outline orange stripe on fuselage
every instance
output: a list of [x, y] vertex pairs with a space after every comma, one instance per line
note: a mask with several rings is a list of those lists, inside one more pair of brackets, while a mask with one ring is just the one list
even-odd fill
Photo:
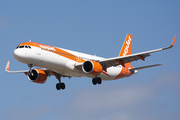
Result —
[[33, 42], [25, 42], [20, 44], [17, 46], [27, 45], [36, 47], [49, 51], [64, 57], [69, 59], [80, 63], [81, 62], [85, 62], [85, 60], [74, 55], [66, 51], [62, 50], [62, 49], [47, 45]]

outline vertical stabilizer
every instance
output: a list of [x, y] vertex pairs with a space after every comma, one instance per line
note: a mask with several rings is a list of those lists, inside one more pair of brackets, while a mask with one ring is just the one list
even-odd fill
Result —
[[[131, 54], [132, 46], [132, 35], [128, 34], [127, 35], [124, 42], [120, 52], [119, 55], [119, 57], [122, 56], [130, 55]], [[125, 66], [127, 67], [131, 66], [131, 63], [126, 63]]]

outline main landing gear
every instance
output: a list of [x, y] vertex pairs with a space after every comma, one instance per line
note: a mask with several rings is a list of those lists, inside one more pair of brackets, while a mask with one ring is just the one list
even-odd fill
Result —
[[61, 82], [61, 75], [60, 74], [56, 74], [56, 78], [58, 79], [59, 83], [56, 84], [56, 89], [58, 90], [62, 89], [63, 91], [65, 88], [65, 84]]
[[100, 77], [96, 77], [92, 79], [93, 86], [94, 85], [103, 83], [102, 82], [102, 81]]
[[65, 88], [65, 84], [63, 83], [57, 83], [56, 86], [57, 91], [58, 90], [62, 89], [63, 91]]
[[[61, 82], [61, 78], [62, 76], [61, 75], [56, 73], [56, 78], [58, 79], [59, 83], [56, 84], [56, 89], [58, 90], [62, 89], [63, 91], [65, 88], [65, 84]], [[101, 84], [102, 83], [102, 79], [101, 78], [96, 76], [96, 77], [92, 79], [93, 86], [94, 85]]]

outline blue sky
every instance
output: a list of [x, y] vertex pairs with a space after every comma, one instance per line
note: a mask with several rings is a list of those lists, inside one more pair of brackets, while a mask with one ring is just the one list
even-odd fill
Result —
[[[143, 0], [128, 0], [124, 1], [118, 0], [93, 0], [89, 1], [79, 0], [74, 1], [72, 0], [63, 1], [55, 0], [48, 1], [38, 0], [18, 0], [14, 1], [8, 0], [0, 2], [0, 39], [2, 44], [0, 48], [1, 56], [1, 60], [0, 101], [0, 119], [9, 120], [15, 119], [22, 120], [50, 120], [48, 119], [57, 120], [61, 119], [66, 120], [72, 120], [87, 119], [85, 120], [100, 119], [106, 120], [113, 119], [136, 120], [142, 119], [151, 120], [158, 120], [160, 119], [167, 120], [171, 119], [176, 120], [180, 120], [180, 81], [179, 62], [180, 56], [178, 52], [180, 51], [180, 20], [179, 9], [180, 0], [153, 0], [149, 1]], [[63, 78], [62, 81], [66, 83], [66, 89], [63, 91], [57, 91], [55, 87], [56, 83], [58, 82], [54, 76], [49, 77], [45, 84], [39, 84], [31, 83], [24, 74], [7, 74], [4, 69], [9, 58], [11, 61], [10, 70], [20, 70], [28, 69], [27, 65], [21, 63], [13, 58], [13, 52], [17, 45], [31, 39], [32, 41], [91, 54], [107, 58], [114, 57], [118, 55], [125, 38], [126, 34], [133, 34], [133, 40], [132, 53], [140, 52], [168, 46], [170, 45], [175, 34], [178, 34], [174, 48], [153, 54], [144, 61], [139, 61], [131, 63], [135, 67], [159, 63], [163, 63], [163, 66], [141, 70], [136, 75], [126, 78], [114, 81], [103, 82], [101, 85], [93, 86], [90, 78]]]

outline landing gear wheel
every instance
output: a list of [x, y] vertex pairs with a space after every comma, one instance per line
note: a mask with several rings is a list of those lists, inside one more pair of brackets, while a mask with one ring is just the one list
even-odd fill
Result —
[[102, 83], [102, 81], [100, 77], [97, 78], [97, 83], [100, 84]]
[[102, 81], [100, 77], [95, 77], [97, 78], [93, 78], [92, 81], [93, 85], [100, 84], [102, 83]]
[[97, 84], [97, 80], [98, 79], [94, 78], [92, 80], [93, 85], [96, 85]]
[[62, 89], [63, 91], [65, 88], [65, 84], [63, 83], [57, 83], [56, 86], [57, 91], [58, 90]]
[[59, 90], [60, 90], [60, 84], [58, 82], [56, 85], [56, 89]]
[[60, 86], [63, 91], [65, 88], [65, 84], [63, 83], [61, 83]]

